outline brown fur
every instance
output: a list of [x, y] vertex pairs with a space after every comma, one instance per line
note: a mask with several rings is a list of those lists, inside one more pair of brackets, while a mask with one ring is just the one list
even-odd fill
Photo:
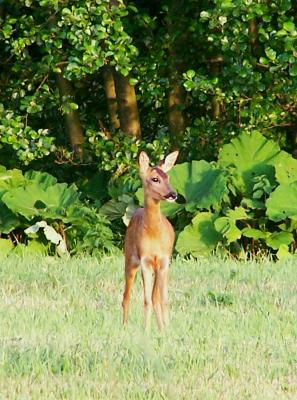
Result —
[[[153, 304], [157, 319], [158, 325], [160, 329], [168, 322], [167, 298], [168, 272], [169, 261], [172, 253], [175, 237], [174, 229], [170, 223], [160, 210], [160, 201], [174, 193], [169, 183], [168, 175], [161, 169], [172, 168], [178, 153], [176, 152], [168, 156], [162, 166], [153, 168], [149, 167], [149, 161], [146, 153], [141, 153], [140, 158], [140, 173], [144, 188], [144, 207], [137, 210], [131, 220], [126, 233], [124, 251], [125, 249], [125, 275], [126, 281], [125, 290], [123, 298], [124, 324], [128, 322], [128, 310], [132, 287], [135, 276], [139, 266], [141, 267], [144, 288], [145, 328], [149, 330], [151, 306]], [[153, 282], [151, 276], [153, 272], [155, 277]], [[153, 179], [159, 180], [154, 183]]]

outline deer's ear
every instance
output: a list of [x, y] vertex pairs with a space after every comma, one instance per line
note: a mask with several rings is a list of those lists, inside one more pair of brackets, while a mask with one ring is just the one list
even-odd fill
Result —
[[148, 155], [147, 156], [146, 152], [142, 151], [139, 156], [139, 161], [140, 173], [141, 175], [145, 175], [147, 172], [149, 168], [149, 163], [150, 161]]
[[175, 151], [166, 156], [166, 157], [160, 165], [159, 167], [166, 173], [172, 169], [177, 159], [179, 152], [180, 151]]

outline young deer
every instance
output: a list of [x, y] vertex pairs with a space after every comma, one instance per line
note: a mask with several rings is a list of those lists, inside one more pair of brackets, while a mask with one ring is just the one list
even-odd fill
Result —
[[149, 162], [149, 158], [145, 152], [141, 152], [139, 158], [140, 175], [144, 189], [144, 208], [137, 209], [133, 216], [127, 229], [124, 248], [125, 252], [125, 289], [123, 297], [123, 322], [127, 325], [129, 303], [134, 279], [139, 266], [140, 266], [143, 280], [144, 298], [145, 330], [150, 331], [150, 324], [152, 304], [155, 312], [158, 326], [160, 330], [168, 323], [168, 269], [175, 238], [175, 234], [172, 226], [165, 216], [160, 211], [160, 200], [175, 201], [177, 196], [170, 185], [167, 173], [174, 165], [178, 155], [178, 151], [169, 154], [161, 164], [155, 167], [150, 167]]

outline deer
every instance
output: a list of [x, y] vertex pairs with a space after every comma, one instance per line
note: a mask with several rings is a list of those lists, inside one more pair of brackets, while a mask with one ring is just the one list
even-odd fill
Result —
[[129, 305], [133, 283], [137, 272], [140, 266], [142, 276], [144, 296], [144, 323], [146, 332], [150, 331], [152, 308], [154, 309], [159, 330], [161, 330], [169, 324], [168, 299], [168, 276], [169, 266], [175, 240], [175, 232], [169, 220], [161, 213], [160, 204], [162, 200], [173, 202], [177, 199], [177, 194], [170, 185], [167, 173], [173, 168], [178, 156], [178, 150], [167, 155], [164, 160], [154, 167], [150, 166], [150, 160], [146, 152], [142, 151], [139, 156], [139, 173], [144, 190], [144, 206], [136, 210], [131, 219], [126, 232], [124, 245], [125, 263], [125, 287], [122, 304], [123, 308], [123, 324], [127, 326], [128, 320]]

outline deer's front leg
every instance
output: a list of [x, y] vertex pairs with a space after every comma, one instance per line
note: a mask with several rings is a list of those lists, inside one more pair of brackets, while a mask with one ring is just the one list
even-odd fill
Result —
[[160, 268], [158, 272], [159, 276], [160, 299], [162, 314], [163, 323], [166, 327], [169, 323], [169, 319], [168, 302], [168, 287], [169, 265], [170, 261], [168, 257], [164, 257], [161, 261], [160, 266]]
[[153, 282], [152, 271], [150, 260], [147, 258], [149, 257], [145, 257], [141, 259], [141, 269], [143, 282], [144, 296], [144, 313], [145, 325], [145, 329], [148, 333], [150, 330], [151, 317], [152, 309], [152, 294]]

